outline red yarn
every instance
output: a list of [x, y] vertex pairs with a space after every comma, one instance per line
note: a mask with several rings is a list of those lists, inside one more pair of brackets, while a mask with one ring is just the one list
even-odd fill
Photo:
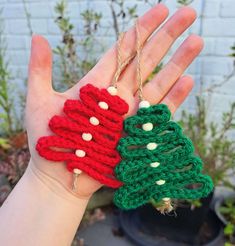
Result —
[[[64, 161], [68, 170], [72, 172], [74, 168], [78, 168], [100, 182], [101, 183], [113, 188], [117, 188], [121, 186], [121, 182], [115, 179], [114, 174], [114, 168], [120, 161], [119, 153], [115, 149], [117, 144], [121, 136], [123, 125], [123, 120], [122, 115], [128, 112], [128, 104], [118, 96], [110, 95], [106, 89], [99, 89], [90, 84], [87, 84], [80, 89], [80, 100], [69, 100], [65, 101], [63, 110], [65, 114], [64, 116], [60, 116], [56, 115], [51, 118], [49, 122], [49, 128], [57, 135], [40, 137], [35, 148], [41, 156], [52, 161]], [[89, 133], [93, 136], [89, 142], [82, 139], [82, 133]], [[86, 155], [83, 157], [79, 157], [74, 154], [77, 149], [85, 151]], [[97, 118], [99, 121], [99, 125], [92, 125], [89, 120], [92, 116]], [[102, 101], [107, 103], [109, 109], [102, 109], [97, 104]]]

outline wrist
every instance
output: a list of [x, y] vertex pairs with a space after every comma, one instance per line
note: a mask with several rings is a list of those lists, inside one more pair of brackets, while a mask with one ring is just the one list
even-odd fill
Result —
[[32, 178], [36, 179], [42, 184], [47, 187], [48, 191], [49, 191], [64, 199], [73, 203], [78, 203], [82, 200], [86, 201], [88, 202], [92, 195], [93, 194], [84, 194], [78, 191], [77, 193], [73, 192], [71, 188], [66, 179], [67, 177], [63, 179], [63, 182], [61, 182], [55, 178], [43, 171], [39, 168], [35, 164], [31, 159], [24, 175], [30, 176], [30, 178]]
[[[9, 195], [1, 207], [0, 212], [0, 245], [32, 245], [36, 242], [40, 242], [40, 245], [70, 245], [80, 223], [88, 202], [88, 198], [79, 198], [69, 193], [59, 182], [54, 180], [41, 172], [30, 162], [24, 174]], [[12, 230], [12, 228], [17, 228], [17, 230]]]

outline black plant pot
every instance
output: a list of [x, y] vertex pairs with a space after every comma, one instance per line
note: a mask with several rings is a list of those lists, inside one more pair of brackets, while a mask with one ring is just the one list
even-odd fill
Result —
[[147, 227], [153, 227], [157, 224], [159, 234], [164, 236], [166, 232], [169, 234], [169, 239], [176, 241], [191, 242], [196, 240], [200, 229], [208, 213], [213, 196], [212, 192], [208, 197], [201, 199], [202, 206], [193, 210], [190, 208], [190, 204], [187, 203], [183, 204], [183, 207], [179, 207], [175, 210], [176, 214], [175, 216], [174, 214], [166, 216], [159, 213], [156, 210], [152, 205], [147, 205], [139, 209], [139, 215], [141, 221], [145, 221]]
[[[202, 206], [193, 210], [189, 208], [178, 208], [176, 211], [176, 217], [174, 214], [170, 215], [163, 215], [156, 211], [156, 210], [152, 205], [148, 205], [138, 208], [138, 209], [120, 213], [120, 220], [121, 226], [124, 231], [131, 239], [135, 241], [136, 245], [147, 246], [156, 246], [191, 245], [211, 245], [222, 246], [222, 240], [223, 235], [220, 222], [217, 218], [213, 211], [210, 210], [210, 205], [213, 195], [212, 193], [210, 196], [202, 200]], [[209, 242], [212, 243], [215, 238], [216, 244], [208, 244]], [[207, 235], [203, 235], [204, 231]], [[220, 240], [221, 244], [218, 244]]]

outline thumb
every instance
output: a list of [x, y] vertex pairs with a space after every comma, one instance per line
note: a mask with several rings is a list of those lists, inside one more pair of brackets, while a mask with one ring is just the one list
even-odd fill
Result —
[[28, 82], [28, 97], [33, 96], [35, 100], [39, 99], [47, 95], [52, 92], [52, 54], [50, 46], [47, 40], [41, 36], [39, 35], [33, 35], [31, 45], [31, 53], [29, 65], [28, 76], [29, 77]]

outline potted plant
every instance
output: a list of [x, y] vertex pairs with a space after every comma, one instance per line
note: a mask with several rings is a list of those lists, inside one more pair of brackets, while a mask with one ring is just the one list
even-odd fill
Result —
[[224, 225], [224, 234], [226, 242], [225, 245], [227, 246], [231, 246], [235, 244], [235, 194], [234, 194], [224, 198], [218, 199], [215, 204], [215, 211], [218, 217]]

